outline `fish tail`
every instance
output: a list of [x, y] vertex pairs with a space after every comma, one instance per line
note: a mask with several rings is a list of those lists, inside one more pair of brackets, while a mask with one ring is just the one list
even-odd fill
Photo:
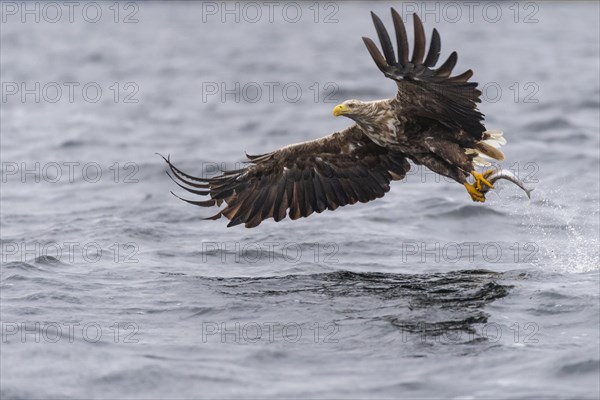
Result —
[[529, 199], [531, 199], [531, 193], [534, 189], [535, 188], [526, 189], [525, 187], [523, 190], [525, 191]]

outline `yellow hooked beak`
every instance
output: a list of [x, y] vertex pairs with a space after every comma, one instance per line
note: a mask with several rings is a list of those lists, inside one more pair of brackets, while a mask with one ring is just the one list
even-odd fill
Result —
[[340, 105], [335, 106], [333, 110], [333, 116], [336, 117], [346, 114], [349, 110], [347, 106], [343, 104], [338, 104]]

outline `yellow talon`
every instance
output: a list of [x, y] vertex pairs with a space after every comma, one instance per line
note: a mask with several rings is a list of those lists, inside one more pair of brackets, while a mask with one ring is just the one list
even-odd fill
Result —
[[492, 174], [493, 170], [490, 170], [486, 171], [482, 174], [476, 171], [472, 171], [471, 173], [472, 175], [475, 179], [474, 185], [477, 190], [477, 191], [481, 191], [483, 187], [482, 183], [489, 187], [491, 189], [495, 188], [494, 187], [486, 178], [490, 175]]
[[479, 191], [474, 184], [464, 183], [464, 186], [474, 202], [485, 202], [485, 198], [484, 194]]

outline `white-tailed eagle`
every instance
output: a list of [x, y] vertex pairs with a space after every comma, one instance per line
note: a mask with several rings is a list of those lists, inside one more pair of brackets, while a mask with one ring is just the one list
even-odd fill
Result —
[[[485, 178], [493, 171], [476, 172], [475, 165], [487, 165], [485, 157], [501, 161], [504, 157], [498, 147], [506, 143], [500, 131], [487, 131], [483, 124], [483, 115], [477, 109], [481, 94], [475, 82], [468, 82], [473, 74], [471, 70], [458, 75], [450, 76], [457, 61], [457, 53], [453, 52], [441, 66], [435, 68], [440, 55], [441, 43], [439, 33], [434, 29], [427, 54], [424, 29], [420, 18], [414, 13], [414, 49], [410, 58], [406, 31], [401, 16], [391, 8], [397, 52], [383, 23], [375, 14], [371, 13], [383, 54], [371, 39], [363, 37], [363, 41], [378, 68], [397, 84], [398, 92], [395, 98], [372, 101], [347, 100], [333, 108], [333, 116], [346, 116], [356, 123], [339, 132], [314, 140], [287, 146], [266, 154], [249, 156], [245, 168], [227, 171], [212, 178], [196, 177], [183, 172], [166, 159], [176, 183], [193, 194], [208, 197], [203, 200], [184, 200], [191, 204], [204, 207], [222, 207], [210, 220], [224, 216], [230, 220], [228, 227], [244, 223], [247, 228], [255, 227], [268, 217], [280, 222], [287, 214], [293, 220], [358, 202], [364, 203], [384, 196], [390, 190], [390, 181], [403, 179], [410, 167], [408, 160], [454, 180], [464, 186], [473, 201], [485, 202], [485, 191], [494, 186]], [[466, 182], [469, 175], [474, 177], [474, 184]]]

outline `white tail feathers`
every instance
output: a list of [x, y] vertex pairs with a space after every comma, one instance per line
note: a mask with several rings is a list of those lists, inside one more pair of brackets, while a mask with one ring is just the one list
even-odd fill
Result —
[[503, 132], [499, 130], [489, 130], [484, 132], [484, 136], [485, 140], [484, 141], [493, 146], [496, 148], [498, 148], [503, 145], [504, 145], [508, 142], [506, 140], [503, 136]]
[[474, 149], [469, 148], [464, 150], [466, 154], [475, 154], [476, 156], [473, 160], [477, 165], [487, 166], [491, 165], [489, 161], [491, 159], [500, 161], [504, 159], [504, 155], [500, 149], [501, 146], [506, 144], [507, 142], [503, 136], [503, 132], [499, 130], [489, 130], [484, 132], [484, 140], [477, 143]]

